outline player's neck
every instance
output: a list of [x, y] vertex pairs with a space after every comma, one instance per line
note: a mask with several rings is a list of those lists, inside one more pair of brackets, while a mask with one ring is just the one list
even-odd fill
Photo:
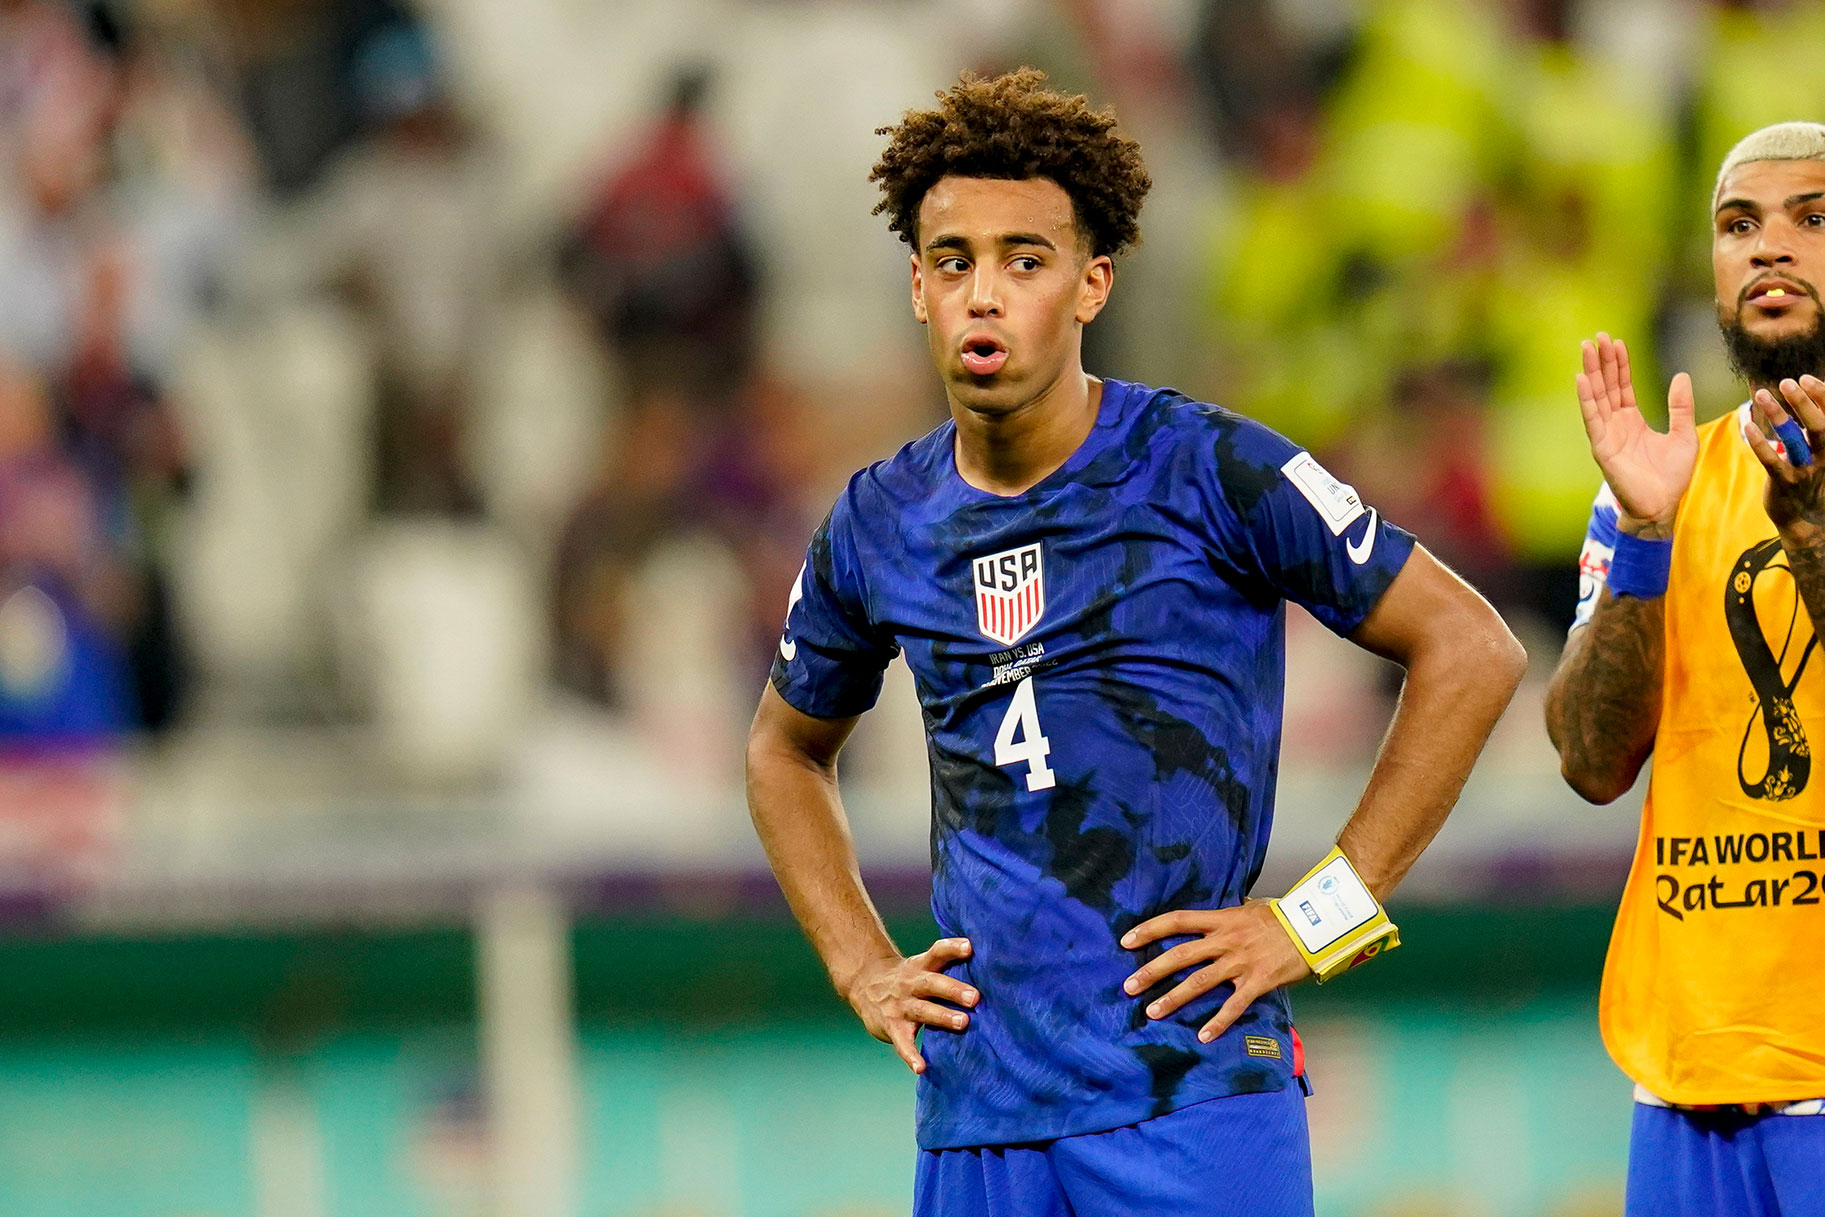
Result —
[[951, 401], [951, 412], [956, 425], [955, 460], [959, 475], [974, 488], [1006, 497], [1023, 493], [1061, 467], [1089, 436], [1100, 410], [1103, 381], [1086, 375], [1076, 363], [1035, 398], [1003, 414], [982, 414]]

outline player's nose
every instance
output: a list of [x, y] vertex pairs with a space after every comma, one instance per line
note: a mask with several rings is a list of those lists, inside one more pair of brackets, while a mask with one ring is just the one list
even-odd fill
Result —
[[995, 276], [991, 273], [979, 268], [972, 277], [969, 305], [973, 317], [1002, 316], [1001, 294]]
[[1761, 269], [1793, 264], [1795, 260], [1794, 252], [1784, 233], [1780, 232], [1778, 225], [1768, 224], [1760, 229], [1755, 247], [1751, 253], [1752, 265]]

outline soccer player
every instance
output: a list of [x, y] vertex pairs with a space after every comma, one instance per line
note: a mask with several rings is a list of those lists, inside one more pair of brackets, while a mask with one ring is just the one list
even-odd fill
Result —
[[[1080, 360], [1083, 329], [1102, 310], [1149, 184], [1137, 146], [1100, 113], [1027, 71], [953, 86], [934, 110], [905, 114], [874, 171], [891, 227], [911, 246], [911, 301], [950, 401], [951, 421], [853, 478], [812, 540], [748, 745], [750, 809], [783, 890], [836, 987], [866, 1025], [918, 1074], [916, 1213], [950, 1216], [1119, 1212], [1279, 1217], [1313, 1212], [1302, 1058], [1282, 987], [1345, 968], [1396, 941], [1381, 905], [1440, 826], [1525, 665], [1522, 651], [1489, 605], [1292, 443], [1235, 413], [1167, 391], [1087, 375]], [[1281, 731], [1285, 600], [1407, 670], [1404, 694], [1366, 792], [1328, 858], [1281, 902], [1248, 899], [1268, 842]], [[862, 885], [837, 791], [837, 754], [896, 653], [905, 652], [923, 705], [932, 778], [934, 913], [945, 938], [907, 957], [890, 940]]]
[[1788, 122], [1746, 136], [1722, 163], [1711, 204], [1713, 267], [1719, 324], [1733, 368], [1751, 385], [1751, 399], [1716, 421], [1695, 428], [1692, 386], [1683, 373], [1671, 382], [1668, 433], [1649, 428], [1636, 408], [1626, 347], [1604, 335], [1584, 344], [1576, 386], [1593, 453], [1604, 477], [1581, 560], [1582, 601], [1548, 699], [1547, 721], [1567, 781], [1587, 800], [1608, 803], [1629, 789], [1651, 751], [1655, 756], [1636, 852], [1606, 959], [1600, 1002], [1601, 1030], [1611, 1055], [1636, 1084], [1626, 1208], [1629, 1217], [1825, 1217], [1825, 913], [1825, 793], [1811, 771], [1811, 741], [1825, 722], [1825, 664], [1813, 661], [1818, 623], [1825, 620], [1825, 320], [1825, 125]]

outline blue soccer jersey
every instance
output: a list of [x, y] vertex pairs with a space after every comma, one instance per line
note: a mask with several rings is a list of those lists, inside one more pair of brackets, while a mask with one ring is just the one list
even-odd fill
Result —
[[944, 934], [971, 939], [973, 956], [952, 971], [983, 994], [965, 1032], [923, 1031], [917, 1134], [924, 1149], [1034, 1141], [1119, 1127], [1213, 1097], [1286, 1088], [1294, 1077], [1291, 1019], [1283, 992], [1260, 998], [1212, 1045], [1195, 1036], [1232, 990], [1224, 985], [1157, 1023], [1143, 1013], [1177, 978], [1136, 999], [1120, 987], [1139, 963], [1183, 938], [1128, 952], [1117, 941], [1132, 926], [1169, 910], [1240, 905], [1260, 871], [1271, 823], [1281, 729], [1284, 671], [1284, 600], [1295, 600], [1340, 634], [1361, 623], [1410, 555], [1413, 537], [1383, 520], [1296, 446], [1260, 424], [1174, 392], [1107, 380], [1092, 432], [1063, 467], [1021, 495], [1001, 497], [969, 486], [956, 471], [951, 422], [854, 477], [811, 542], [771, 678], [780, 696], [801, 712], [826, 719], [856, 715], [874, 704], [886, 664], [904, 650], [922, 702], [932, 777], [933, 912]]

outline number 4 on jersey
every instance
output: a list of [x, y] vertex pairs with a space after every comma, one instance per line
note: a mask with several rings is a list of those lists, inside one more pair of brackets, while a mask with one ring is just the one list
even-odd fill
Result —
[[994, 760], [997, 768], [1024, 762], [1029, 766], [1026, 781], [1029, 792], [1050, 789], [1055, 786], [1055, 773], [1045, 764], [1051, 745], [1043, 733], [1039, 722], [1032, 677], [1028, 676], [1018, 684], [997, 733], [994, 745]]

